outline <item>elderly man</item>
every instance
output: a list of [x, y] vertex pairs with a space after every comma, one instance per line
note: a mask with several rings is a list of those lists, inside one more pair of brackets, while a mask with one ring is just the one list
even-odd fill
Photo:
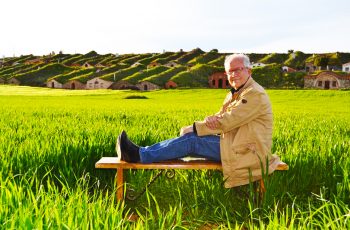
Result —
[[266, 93], [262, 87], [251, 78], [251, 70], [249, 58], [245, 55], [241, 54], [233, 54], [225, 58], [225, 69], [229, 83], [232, 87], [225, 99], [220, 111], [213, 115], [207, 117], [202, 121], [197, 121], [192, 125], [181, 128], [180, 137], [175, 138], [163, 141], [150, 146], [140, 147], [131, 142], [124, 131], [119, 135], [116, 148], [119, 157], [123, 160], [130, 162], [134, 162], [149, 163], [189, 156], [199, 156], [222, 162], [225, 185], [228, 188], [247, 184], [251, 181], [255, 181], [262, 178], [262, 173], [266, 173], [267, 167], [269, 175], [275, 170], [279, 162], [279, 158], [275, 155], [271, 155], [273, 118], [270, 101]]

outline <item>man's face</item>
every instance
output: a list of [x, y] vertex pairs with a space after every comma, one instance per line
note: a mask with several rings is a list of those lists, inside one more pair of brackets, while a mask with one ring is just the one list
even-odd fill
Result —
[[229, 82], [232, 87], [236, 89], [243, 85], [247, 80], [251, 74], [251, 69], [248, 68], [244, 66], [243, 59], [239, 58], [234, 58], [231, 62], [230, 64], [230, 68], [226, 70], [227, 77]]

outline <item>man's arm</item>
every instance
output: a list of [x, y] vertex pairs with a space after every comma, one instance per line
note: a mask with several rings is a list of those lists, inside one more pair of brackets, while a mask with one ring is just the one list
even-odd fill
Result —
[[216, 120], [212, 119], [212, 125], [207, 126], [207, 120], [195, 122], [196, 131], [199, 136], [215, 134], [224, 133], [243, 125], [249, 122], [254, 119], [259, 115], [262, 105], [262, 93], [255, 91], [250, 91], [244, 95], [238, 103], [236, 107], [232, 108], [232, 110], [224, 112], [220, 116], [216, 116], [217, 118]]

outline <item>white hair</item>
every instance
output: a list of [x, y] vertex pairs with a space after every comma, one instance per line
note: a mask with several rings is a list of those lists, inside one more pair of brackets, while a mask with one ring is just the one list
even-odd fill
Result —
[[225, 70], [231, 69], [230, 68], [230, 63], [231, 63], [233, 59], [243, 59], [243, 63], [245, 67], [250, 68], [251, 68], [251, 65], [249, 57], [247, 55], [240, 53], [238, 54], [233, 54], [226, 56], [224, 64]]

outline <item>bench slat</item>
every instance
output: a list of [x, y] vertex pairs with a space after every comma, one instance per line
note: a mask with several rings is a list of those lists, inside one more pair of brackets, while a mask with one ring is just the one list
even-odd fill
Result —
[[188, 161], [176, 160], [166, 161], [148, 164], [136, 163], [130, 163], [120, 160], [116, 157], [102, 157], [95, 165], [96, 168], [113, 169], [121, 168], [126, 169], [215, 169], [219, 170], [222, 169], [221, 163], [212, 161], [202, 160], [196, 160]]
[[[136, 163], [130, 163], [120, 160], [116, 157], [103, 157], [95, 164], [95, 168], [110, 169], [119, 169], [117, 168], [126, 169], [211, 169], [222, 170], [222, 166], [220, 162], [217, 162], [205, 160], [193, 160], [189, 161], [177, 160], [166, 161], [148, 164]], [[285, 162], [280, 162], [276, 169], [280, 171], [288, 170], [288, 166]]]

